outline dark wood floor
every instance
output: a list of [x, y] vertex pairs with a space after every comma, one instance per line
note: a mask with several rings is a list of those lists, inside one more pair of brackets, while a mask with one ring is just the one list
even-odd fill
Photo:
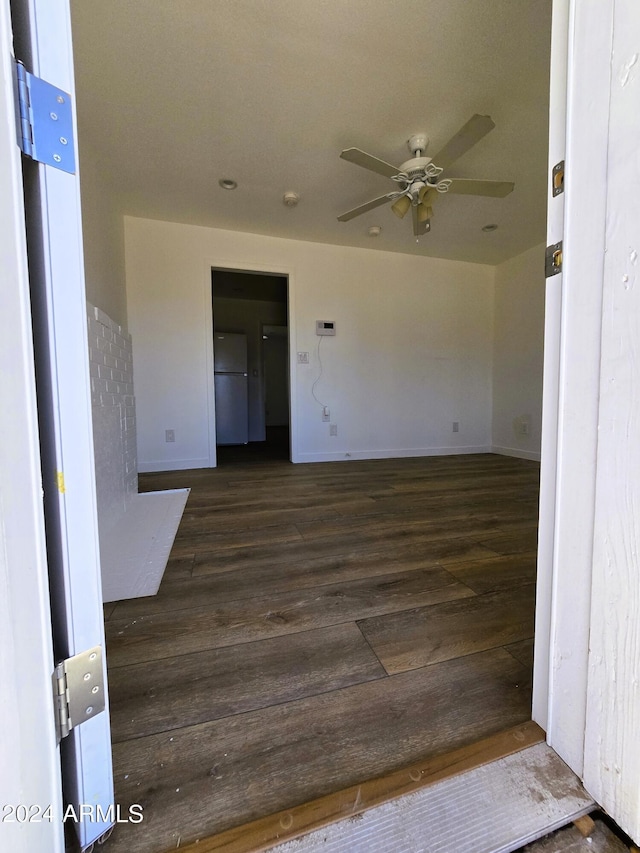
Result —
[[488, 455], [290, 465], [281, 451], [261, 456], [260, 448], [222, 449], [218, 468], [141, 476], [143, 490], [190, 486], [192, 490], [158, 596], [108, 605], [106, 625], [117, 803], [144, 805], [144, 823], [119, 826], [104, 849], [112, 853], [158, 853], [467, 744], [529, 719], [539, 466], [534, 462]]

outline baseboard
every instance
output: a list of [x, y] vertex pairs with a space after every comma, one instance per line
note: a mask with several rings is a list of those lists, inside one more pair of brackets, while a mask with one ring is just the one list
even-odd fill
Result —
[[189, 459], [169, 460], [165, 459], [156, 461], [138, 461], [138, 471], [141, 473], [148, 473], [205, 468], [211, 467], [209, 458], [197, 458], [195, 459]]
[[494, 445], [490, 450], [490, 452], [500, 455], [536, 461], [540, 461], [541, 457], [540, 452], [529, 451], [516, 448], [504, 447]]
[[388, 459], [393, 458], [409, 458], [450, 455], [485, 454], [495, 452], [489, 444], [479, 446], [468, 446], [417, 448], [381, 450], [349, 451], [343, 451], [332, 453], [297, 453], [293, 461], [297, 463], [326, 462], [358, 460]]

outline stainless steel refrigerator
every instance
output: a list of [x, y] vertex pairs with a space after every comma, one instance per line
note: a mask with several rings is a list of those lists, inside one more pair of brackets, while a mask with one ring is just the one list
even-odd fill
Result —
[[216, 415], [216, 443], [220, 445], [248, 444], [248, 383], [247, 360], [247, 340], [244, 334], [221, 332], [214, 332], [215, 405]]

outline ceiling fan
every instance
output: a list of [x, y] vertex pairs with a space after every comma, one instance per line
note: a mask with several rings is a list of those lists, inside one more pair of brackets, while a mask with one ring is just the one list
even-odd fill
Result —
[[503, 198], [514, 190], [514, 183], [506, 181], [492, 181], [456, 178], [441, 178], [441, 173], [450, 166], [496, 126], [489, 116], [475, 114], [432, 159], [424, 155], [429, 141], [424, 133], [411, 136], [407, 143], [413, 157], [397, 167], [356, 148], [342, 150], [341, 158], [381, 175], [390, 178], [396, 183], [397, 189], [353, 209], [338, 217], [338, 221], [348, 221], [391, 200], [391, 209], [401, 220], [411, 208], [414, 235], [419, 236], [430, 231], [434, 203], [439, 194], [452, 193]]

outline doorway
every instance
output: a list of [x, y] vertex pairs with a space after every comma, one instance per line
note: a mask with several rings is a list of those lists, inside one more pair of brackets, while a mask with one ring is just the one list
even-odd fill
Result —
[[[290, 408], [289, 361], [289, 289], [287, 276], [264, 272], [213, 268], [212, 273], [212, 289], [215, 411], [216, 427], [216, 453], [218, 465], [243, 464], [250, 460], [263, 461], [276, 458], [290, 460]], [[218, 392], [223, 382], [228, 382], [228, 376], [221, 372], [224, 367], [220, 347], [225, 346], [229, 335], [246, 354], [245, 368], [236, 367], [244, 377], [238, 380], [241, 401], [236, 400], [237, 420], [247, 421], [236, 431], [222, 430], [225, 414], [232, 403]]]

